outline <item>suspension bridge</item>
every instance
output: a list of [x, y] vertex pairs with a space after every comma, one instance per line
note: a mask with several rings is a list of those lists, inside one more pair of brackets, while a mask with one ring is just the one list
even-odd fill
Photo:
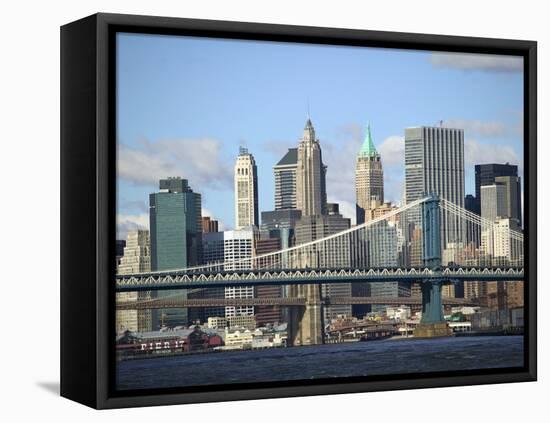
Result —
[[[116, 306], [117, 310], [138, 310], [182, 308], [225, 307], [234, 306], [238, 307], [255, 306], [281, 306], [285, 307], [298, 306], [306, 306], [306, 298], [290, 297], [252, 298], [198, 298], [190, 299], [180, 295], [176, 295], [170, 297], [154, 298], [137, 301], [124, 301], [118, 302]], [[422, 301], [420, 297], [339, 297], [323, 297], [321, 301], [323, 306], [340, 305], [375, 305], [380, 304], [396, 306], [407, 305], [421, 305]], [[442, 305], [457, 306], [463, 305], [474, 306], [478, 305], [476, 301], [471, 301], [460, 298], [442, 297]]]
[[[285, 305], [293, 306], [290, 310], [289, 333], [294, 345], [323, 343], [322, 309], [329, 301], [321, 295], [321, 285], [357, 282], [383, 283], [388, 282], [421, 283], [422, 322], [428, 336], [442, 334], [447, 330], [443, 319], [441, 289], [443, 285], [466, 281], [488, 282], [493, 281], [520, 281], [524, 280], [523, 255], [523, 234], [511, 226], [509, 218], [492, 222], [434, 195], [427, 195], [383, 216], [326, 237], [278, 251], [242, 259], [214, 262], [203, 265], [176, 270], [116, 276], [116, 292], [125, 292], [267, 285], [279, 285], [288, 286]], [[181, 300], [180, 307], [200, 306]], [[340, 301], [353, 301], [351, 297]], [[119, 308], [132, 306], [119, 304]], [[135, 308], [141, 307], [137, 302]]]

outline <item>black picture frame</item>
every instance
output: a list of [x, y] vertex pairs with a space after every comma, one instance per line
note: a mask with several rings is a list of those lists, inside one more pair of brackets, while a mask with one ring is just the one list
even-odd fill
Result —
[[[110, 14], [99, 13], [63, 26], [61, 32], [61, 395], [97, 409], [188, 403], [423, 388], [512, 382], [535, 381], [537, 376], [537, 323], [536, 319], [537, 291], [536, 175], [537, 103], [537, 44], [533, 41], [526, 41], [281, 25]], [[525, 299], [525, 367], [509, 371], [505, 369], [406, 375], [297, 382], [255, 384], [245, 386], [217, 386], [198, 390], [172, 389], [118, 393], [113, 390], [114, 348], [114, 289], [113, 285], [115, 252], [115, 168], [116, 146], [114, 70], [115, 62], [114, 36], [119, 31], [141, 33], [203, 36], [224, 38], [459, 52], [510, 54], [524, 56], [524, 152], [525, 174], [524, 207], [525, 212], [524, 229], [527, 239], [525, 246]]]

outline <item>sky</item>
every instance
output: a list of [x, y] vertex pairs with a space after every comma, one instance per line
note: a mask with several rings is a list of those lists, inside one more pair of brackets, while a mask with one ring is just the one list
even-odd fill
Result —
[[182, 36], [118, 33], [117, 39], [117, 238], [124, 239], [129, 229], [148, 228], [148, 199], [150, 193], [157, 192], [159, 179], [174, 176], [186, 178], [194, 191], [202, 194], [203, 214], [219, 220], [223, 230], [234, 227], [233, 170], [239, 147], [244, 145], [254, 156], [258, 167], [259, 211], [274, 209], [274, 186], [273, 167], [289, 149], [297, 146], [309, 113], [321, 145], [324, 162], [327, 166], [327, 196], [329, 202], [339, 202], [341, 213], [355, 221], [355, 192], [354, 179], [355, 159], [365, 135], [366, 125], [370, 122], [372, 135], [383, 164], [385, 199], [398, 204], [402, 201], [404, 174], [404, 131], [407, 126], [440, 125], [465, 129], [465, 191], [474, 195], [474, 165], [484, 163], [516, 163], [523, 177], [523, 62], [520, 57], [271, 42], [214, 39]]

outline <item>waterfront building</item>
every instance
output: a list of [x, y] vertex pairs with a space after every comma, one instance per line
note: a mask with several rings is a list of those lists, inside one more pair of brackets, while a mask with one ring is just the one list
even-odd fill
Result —
[[256, 316], [250, 315], [252, 316], [238, 315], [240, 316], [222, 317], [209, 317], [207, 321], [208, 328], [211, 329], [240, 328], [253, 330], [257, 327]]
[[246, 148], [240, 146], [239, 154], [236, 161], [234, 169], [234, 184], [235, 206], [235, 229], [241, 229], [252, 225], [259, 226], [259, 220], [258, 216], [259, 212], [258, 203], [258, 186], [257, 167], [253, 155], [249, 153]]
[[370, 211], [380, 206], [384, 201], [383, 178], [383, 172], [381, 158], [376, 150], [372, 138], [370, 124], [367, 129], [364, 141], [356, 159], [355, 181], [356, 195], [356, 223], [360, 224], [371, 219], [372, 214]]
[[[252, 259], [255, 238], [257, 235], [257, 231], [250, 227], [236, 231], [228, 231], [224, 232], [224, 261], [231, 264], [227, 265], [225, 270], [237, 270], [250, 268], [252, 262], [247, 259]], [[245, 287], [225, 287], [225, 298], [254, 298], [254, 288], [249, 286]], [[242, 316], [250, 316], [254, 315], [254, 306], [230, 306], [225, 308], [225, 317]]]
[[296, 208], [302, 211], [302, 216], [312, 216], [325, 214], [326, 208], [326, 166], [323, 164], [320, 143], [316, 136], [314, 128], [310, 119], [308, 118], [302, 137], [298, 146], [297, 153], [296, 188]]
[[224, 338], [225, 345], [220, 349], [225, 350], [257, 349], [285, 347], [287, 343], [287, 336], [285, 332], [264, 333], [260, 329], [252, 330], [247, 329], [243, 331], [237, 330], [233, 332], [226, 328]]
[[519, 281], [515, 282], [505, 282], [505, 286], [507, 295], [507, 308], [513, 308], [524, 307], [524, 281]]
[[487, 283], [483, 282], [475, 281], [464, 281], [464, 298], [467, 300], [473, 300], [478, 302], [481, 304], [485, 304], [487, 299]]
[[[248, 226], [250, 227], [237, 230], [203, 234], [203, 251], [206, 264], [220, 263], [220, 270], [242, 270], [251, 268], [254, 251], [255, 240], [258, 236], [258, 229], [252, 226]], [[224, 287], [224, 298], [254, 298], [254, 287], [241, 287]], [[254, 306], [229, 306], [225, 308], [225, 317], [240, 316], [250, 316], [254, 315]]]
[[202, 219], [202, 233], [218, 232], [219, 228], [219, 222], [207, 216], [203, 216]]
[[494, 309], [501, 310], [507, 308], [507, 299], [505, 282], [501, 281], [492, 281], [487, 283], [487, 305], [490, 309]]
[[[124, 275], [150, 272], [151, 268], [150, 257], [150, 239], [148, 230], [135, 230], [129, 232], [125, 243], [117, 270], [117, 274]], [[152, 315], [151, 310], [116, 310], [116, 329], [117, 333], [122, 333], [126, 331], [137, 332], [148, 331], [152, 330]], [[144, 300], [151, 298], [151, 291], [144, 292], [122, 292], [116, 294], [116, 302], [126, 302]]]
[[[371, 296], [374, 297], [396, 298], [405, 297], [411, 297], [411, 290], [409, 284], [405, 282], [396, 282], [391, 282], [371, 283]], [[388, 305], [378, 304], [372, 306], [372, 312], [385, 311]]]
[[447, 298], [455, 298], [457, 297], [456, 288], [455, 284], [446, 284], [441, 287], [441, 293], [442, 297]]
[[[150, 194], [149, 199], [150, 206], [151, 270], [155, 271], [179, 269], [197, 265], [202, 262], [202, 229], [201, 206], [201, 195], [192, 191], [187, 180], [179, 177], [166, 178], [159, 181], [159, 192]], [[187, 325], [189, 320], [187, 309], [161, 309], [154, 312], [154, 325], [163, 324], [170, 326], [176, 326]], [[172, 295], [176, 293], [186, 296], [188, 291], [175, 292], [170, 290], [157, 293], [159, 297]]]
[[296, 177], [298, 150], [297, 148], [290, 148], [283, 157], [273, 168], [275, 184], [275, 195], [274, 202], [276, 211], [281, 210], [296, 209]]
[[389, 307], [386, 308], [386, 315], [388, 319], [402, 320], [403, 321], [407, 320], [411, 318], [411, 307], [403, 305], [402, 306], [396, 307], [395, 306]]

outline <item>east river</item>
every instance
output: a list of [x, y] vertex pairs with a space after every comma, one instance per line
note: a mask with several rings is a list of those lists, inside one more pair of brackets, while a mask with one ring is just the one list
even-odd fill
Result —
[[523, 336], [486, 336], [482, 337], [457, 337], [430, 339], [413, 339], [374, 341], [289, 348], [195, 354], [124, 361], [117, 363], [117, 388], [121, 390], [134, 389], [178, 387], [219, 384], [295, 380], [323, 378], [445, 371], [513, 367], [523, 366]]

